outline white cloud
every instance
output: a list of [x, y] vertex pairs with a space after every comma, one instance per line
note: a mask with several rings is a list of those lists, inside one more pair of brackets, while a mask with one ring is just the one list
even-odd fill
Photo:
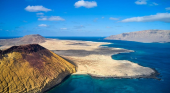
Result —
[[44, 13], [36, 13], [36, 15], [44, 15]]
[[154, 2], [151, 4], [155, 5], [159, 5], [157, 3]]
[[158, 4], [154, 2], [153, 2], [149, 5], [151, 6], [155, 6], [160, 5]]
[[138, 5], [146, 5], [148, 3], [146, 1], [148, 0], [137, 0], [135, 3]]
[[62, 30], [67, 30], [67, 28], [59, 28]]
[[41, 24], [37, 26], [41, 27], [47, 27], [47, 25], [45, 24]]
[[170, 7], [168, 7], [164, 9], [168, 10], [166, 11], [170, 10]]
[[44, 16], [41, 17], [37, 19], [39, 20], [46, 21], [64, 21], [66, 19], [64, 19], [59, 16], [52, 16], [50, 17]]
[[34, 12], [45, 11], [43, 12], [53, 11], [50, 9], [46, 8], [42, 6], [30, 6], [30, 5], [26, 7], [25, 10], [30, 12]]
[[64, 19], [59, 16], [52, 16], [47, 19], [50, 21], [64, 21], [66, 19]]
[[120, 22], [148, 22], [159, 21], [166, 22], [170, 22], [170, 13], [157, 13], [156, 15], [152, 15], [140, 17], [134, 17], [125, 19]]
[[48, 20], [47, 17], [43, 17], [45, 16], [38, 18], [38, 20], [42, 20], [43, 21]]
[[85, 28], [85, 26], [81, 25], [79, 26], [74, 26], [75, 29], [78, 29]]
[[113, 20], [119, 20], [119, 18], [115, 18], [111, 17], [108, 19]]
[[92, 8], [97, 6], [97, 3], [94, 1], [88, 1], [80, 0], [78, 1], [73, 5], [77, 8], [81, 7]]

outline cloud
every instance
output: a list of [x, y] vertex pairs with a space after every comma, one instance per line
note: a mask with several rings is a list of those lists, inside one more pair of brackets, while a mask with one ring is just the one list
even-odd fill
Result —
[[44, 13], [36, 13], [36, 15], [44, 15]]
[[146, 1], [148, 0], [137, 0], [135, 3], [135, 4], [140, 5], [146, 5], [148, 3]]
[[67, 30], [67, 28], [59, 28], [62, 30]]
[[104, 18], [106, 17], [101, 17]]
[[86, 28], [82, 25], [78, 26], [74, 26], [75, 30], [76, 29]]
[[149, 5], [151, 6], [155, 6], [160, 5], [158, 4], [154, 2], [153, 2]]
[[47, 19], [50, 21], [64, 21], [66, 19], [64, 19], [59, 16], [52, 16]]
[[59, 16], [54, 16], [46, 17], [48, 16], [43, 16], [39, 18], [38, 19], [38, 20], [45, 21], [64, 21], [66, 19], [64, 19]]
[[125, 19], [120, 22], [148, 22], [159, 21], [166, 22], [170, 22], [170, 13], [157, 13], [156, 15], [152, 15], [140, 17], [134, 17]]
[[47, 25], [45, 24], [41, 24], [37, 26], [41, 27], [47, 27]]
[[50, 9], [46, 8], [42, 6], [32, 6], [28, 5], [25, 9], [26, 11], [30, 12], [34, 12], [45, 11], [43, 12], [53, 11]]
[[170, 7], [168, 7], [164, 9], [168, 10], [166, 11], [170, 10]]
[[157, 3], [154, 2], [151, 4], [155, 5], [159, 5]]
[[119, 20], [119, 18], [115, 18], [111, 17], [108, 19], [113, 20]]
[[73, 5], [77, 8], [81, 7], [92, 8], [97, 6], [97, 3], [94, 1], [88, 1], [80, 0], [78, 1]]

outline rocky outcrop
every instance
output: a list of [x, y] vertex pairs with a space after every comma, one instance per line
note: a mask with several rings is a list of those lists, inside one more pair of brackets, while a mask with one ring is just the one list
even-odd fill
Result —
[[34, 34], [36, 35], [27, 35], [21, 38], [17, 38], [11, 39], [0, 40], [0, 45], [4, 45], [3, 46], [5, 45], [10, 46], [17, 45], [30, 44], [36, 44], [45, 42], [46, 39], [40, 35], [38, 34]]
[[5, 50], [0, 50], [0, 74], [1, 72], [0, 79], [0, 93], [23, 93], [27, 92], [28, 93], [41, 93], [60, 83], [66, 76], [76, 72], [76, 67], [56, 54], [52, 52], [37, 44], [28, 44], [30, 45], [14, 46]]
[[170, 42], [170, 30], [143, 30], [145, 31], [140, 31], [127, 33], [123, 33], [118, 35], [113, 35], [105, 38], [105, 39], [110, 40], [125, 40], [130, 41], [145, 42], [160, 42], [158, 43]]

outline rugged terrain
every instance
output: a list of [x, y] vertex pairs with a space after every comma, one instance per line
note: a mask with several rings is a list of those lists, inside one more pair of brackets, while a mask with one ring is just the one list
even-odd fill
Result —
[[130, 41], [145, 42], [149, 42], [147, 43], [152, 42], [157, 42], [161, 43], [170, 42], [170, 30], [143, 30], [145, 31], [140, 31], [127, 33], [123, 33], [118, 35], [112, 35], [108, 37], [107, 37], [104, 39], [111, 40], [123, 40]]
[[2, 50], [0, 50], [0, 74], [1, 72], [0, 79], [0, 93], [25, 93], [23, 92], [32, 93], [41, 93], [60, 83], [66, 76], [76, 72], [76, 67], [56, 54], [52, 52], [37, 44], [30, 44], [28, 45], [14, 46], [8, 49]]

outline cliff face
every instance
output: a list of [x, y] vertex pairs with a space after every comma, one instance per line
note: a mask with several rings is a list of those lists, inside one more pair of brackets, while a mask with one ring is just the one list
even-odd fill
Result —
[[71, 74], [72, 73], [76, 72], [76, 67], [59, 56], [52, 52], [37, 44], [29, 44], [31, 45], [15, 46], [5, 50], [0, 50], [0, 74], [1, 72], [0, 79], [0, 93], [9, 93], [7, 92], [14, 93], [21, 93], [25, 92], [32, 93], [41, 93], [47, 90], [53, 86], [60, 83], [66, 76]]
[[113, 40], [125, 40], [130, 41], [145, 42], [162, 42], [160, 43], [164, 42], [162, 43], [166, 42], [170, 42], [170, 30], [146, 30], [144, 31], [140, 31], [127, 33], [123, 33], [118, 35], [113, 35], [106, 38], [104, 39]]

